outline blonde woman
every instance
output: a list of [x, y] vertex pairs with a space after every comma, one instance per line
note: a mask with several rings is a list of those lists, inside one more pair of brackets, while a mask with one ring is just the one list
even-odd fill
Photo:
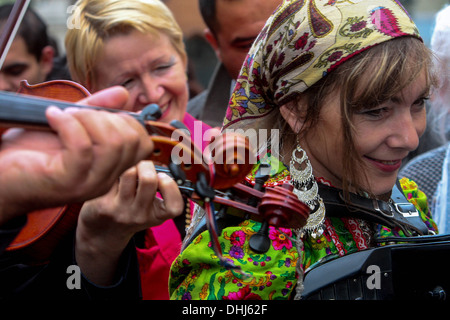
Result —
[[[138, 112], [149, 104], [158, 104], [162, 112], [160, 121], [167, 122], [174, 120], [182, 121], [190, 131], [194, 134], [194, 120], [186, 111], [187, 102], [189, 98], [187, 76], [187, 57], [185, 51], [182, 32], [169, 9], [160, 0], [140, 0], [124, 1], [102, 0], [81, 0], [76, 3], [73, 13], [73, 21], [77, 21], [77, 27], [68, 31], [65, 40], [68, 63], [71, 75], [74, 80], [82, 84], [91, 92], [118, 85], [127, 89], [129, 98], [124, 110]], [[152, 163], [144, 161], [123, 175], [107, 195], [84, 204], [83, 210], [112, 217], [123, 215], [127, 218], [137, 217], [135, 223], [145, 230], [144, 237], [140, 237], [137, 250], [141, 273], [142, 293], [144, 299], [168, 299], [168, 278], [170, 266], [180, 249], [185, 226], [185, 217], [178, 221], [169, 220], [158, 226], [142, 223], [146, 216], [159, 216], [168, 210], [173, 217], [184, 209], [184, 203], [178, 190], [168, 187], [167, 175], [156, 174]], [[202, 132], [210, 127], [199, 125]], [[163, 197], [155, 197], [158, 190]]]

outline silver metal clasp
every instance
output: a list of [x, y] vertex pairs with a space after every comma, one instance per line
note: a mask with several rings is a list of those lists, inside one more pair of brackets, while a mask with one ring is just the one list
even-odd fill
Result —
[[410, 217], [418, 217], [419, 215], [419, 213], [416, 207], [411, 203], [393, 203], [395, 210], [407, 218]]
[[386, 212], [386, 211], [380, 209], [379, 205], [377, 200], [373, 199], [373, 206], [375, 210], [379, 212], [383, 215], [390, 218], [394, 217], [394, 212], [391, 205], [388, 205], [390, 212]]

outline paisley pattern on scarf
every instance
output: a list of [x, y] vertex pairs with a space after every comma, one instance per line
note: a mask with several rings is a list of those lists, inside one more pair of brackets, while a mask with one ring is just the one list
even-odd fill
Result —
[[263, 117], [276, 107], [284, 104], [300, 93], [304, 91], [349, 58], [375, 45], [397, 37], [407, 36], [420, 37], [417, 27], [398, 1], [394, 0], [365, 1], [359, 0], [322, 1], [314, 0], [285, 0], [277, 11], [269, 19], [248, 54], [233, 92], [224, 122], [224, 128], [236, 122]]

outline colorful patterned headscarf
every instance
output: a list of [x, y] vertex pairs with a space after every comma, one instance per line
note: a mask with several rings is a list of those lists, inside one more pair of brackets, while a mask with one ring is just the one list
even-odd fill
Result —
[[340, 64], [355, 55], [377, 44], [402, 36], [413, 36], [420, 39], [418, 29], [398, 0], [284, 0], [275, 13], [271, 16], [250, 50], [242, 69], [230, 101], [224, 122], [224, 128], [239, 121], [252, 120], [263, 117], [276, 107], [286, 103], [318, 81]]

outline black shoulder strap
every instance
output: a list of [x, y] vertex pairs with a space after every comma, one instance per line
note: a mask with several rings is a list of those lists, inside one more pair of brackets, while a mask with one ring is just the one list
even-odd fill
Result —
[[[394, 186], [391, 197], [392, 202], [389, 202], [366, 198], [350, 192], [349, 199], [345, 198], [342, 190], [327, 186], [319, 182], [319, 192], [324, 202], [326, 209], [326, 216], [344, 218], [342, 217], [359, 218], [391, 228], [400, 228], [406, 236], [429, 235], [429, 230], [421, 218], [419, 213], [413, 204], [408, 201], [401, 190], [399, 183]], [[226, 227], [240, 223], [244, 219], [227, 215], [216, 215], [217, 226], [221, 230]], [[195, 227], [193, 231], [184, 242], [183, 249], [201, 233], [207, 230], [206, 218], [204, 216]]]
[[392, 228], [398, 227], [403, 230], [406, 236], [411, 236], [424, 235], [428, 234], [428, 229], [423, 221], [414, 205], [407, 201], [400, 187], [395, 185], [392, 192], [392, 201], [387, 202], [379, 200], [371, 199], [351, 193], [347, 199], [341, 190], [321, 184], [319, 184], [319, 192], [323, 200], [326, 207], [326, 215], [332, 217], [348, 217], [359, 218], [386, 226]]

